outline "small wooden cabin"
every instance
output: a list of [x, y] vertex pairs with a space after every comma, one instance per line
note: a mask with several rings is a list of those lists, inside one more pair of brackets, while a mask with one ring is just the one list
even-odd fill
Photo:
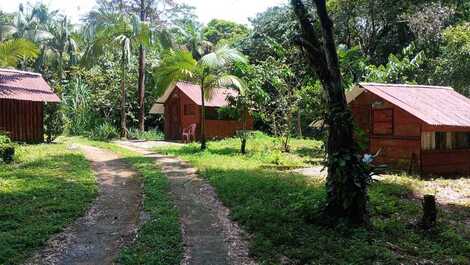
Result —
[[375, 153], [381, 149], [380, 155], [376, 158], [378, 162], [387, 164], [394, 168], [412, 170], [428, 175], [470, 174], [470, 99], [456, 92], [450, 87], [445, 87], [414, 85], [401, 85], [366, 83], [361, 83], [347, 93], [347, 100], [351, 108], [356, 123], [366, 134], [368, 138], [368, 153]]
[[12, 140], [21, 142], [36, 143], [43, 142], [44, 138], [43, 123], [43, 109], [45, 102], [60, 102], [60, 100], [40, 74], [36, 73], [7, 69], [0, 69], [0, 131], [8, 134]]
[[[187, 128], [192, 124], [196, 124], [196, 137], [199, 138], [200, 132], [200, 117], [202, 101], [201, 89], [199, 85], [183, 82], [178, 82], [175, 86], [166, 90], [164, 94], [151, 109], [150, 113], [155, 114], [159, 113], [164, 115], [164, 131], [166, 140], [182, 140], [182, 133], [183, 129]], [[231, 119], [226, 117], [222, 117], [218, 111], [222, 107], [228, 106], [229, 102], [228, 97], [238, 97], [237, 91], [225, 88], [217, 88], [214, 92], [209, 100], [205, 99], [206, 117], [206, 138], [222, 138], [234, 136], [238, 130], [242, 129], [242, 122], [238, 119]], [[247, 130], [253, 129], [253, 118], [249, 117], [247, 123]]]

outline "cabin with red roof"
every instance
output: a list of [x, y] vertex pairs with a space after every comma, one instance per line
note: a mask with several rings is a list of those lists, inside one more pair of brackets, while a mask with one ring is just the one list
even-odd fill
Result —
[[347, 93], [347, 101], [351, 109], [357, 126], [364, 131], [368, 141], [367, 152], [374, 154], [378, 152], [377, 162], [387, 164], [393, 168], [409, 170], [429, 175], [470, 174], [470, 99], [456, 92], [450, 87], [365, 83], [361, 83]]
[[[164, 114], [164, 131], [166, 140], [183, 140], [182, 135], [183, 130], [189, 128], [192, 124], [196, 124], [196, 137], [198, 140], [200, 133], [200, 117], [202, 102], [201, 86], [185, 82], [179, 82], [173, 87], [167, 89], [163, 95], [159, 98], [150, 111], [151, 114]], [[205, 99], [206, 119], [206, 138], [224, 138], [234, 136], [238, 130], [242, 130], [243, 126], [241, 120], [224, 117], [217, 111], [221, 108], [229, 105], [228, 97], [238, 97], [238, 92], [234, 90], [226, 88], [216, 88], [210, 99]], [[247, 122], [247, 130], [253, 129], [253, 120], [250, 115]]]
[[36, 73], [7, 69], [0, 69], [0, 132], [5, 133], [14, 141], [33, 143], [43, 142], [44, 138], [43, 121], [43, 110], [45, 102], [52, 103], [60, 102], [60, 100], [40, 74]]

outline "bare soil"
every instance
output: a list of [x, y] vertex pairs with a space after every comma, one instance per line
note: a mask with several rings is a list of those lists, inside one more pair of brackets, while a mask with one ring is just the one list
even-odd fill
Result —
[[75, 265], [96, 264], [102, 265], [113, 264], [118, 255], [120, 250], [125, 244], [133, 239], [138, 228], [142, 197], [142, 188], [138, 175], [127, 163], [111, 152], [87, 146], [78, 147], [85, 153], [87, 159], [91, 161], [91, 165], [96, 174], [97, 181], [100, 189], [98, 197], [84, 217], [79, 218], [62, 232], [48, 241], [47, 246], [25, 264]]

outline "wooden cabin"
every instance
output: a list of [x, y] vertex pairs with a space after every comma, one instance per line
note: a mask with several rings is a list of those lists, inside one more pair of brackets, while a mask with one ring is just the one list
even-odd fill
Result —
[[44, 138], [43, 123], [43, 107], [46, 102], [51, 103], [60, 102], [60, 100], [40, 74], [36, 73], [7, 69], [0, 69], [0, 131], [9, 135], [12, 140], [21, 142], [36, 143], [43, 142]]
[[[178, 82], [175, 86], [166, 90], [163, 96], [158, 99], [156, 104], [154, 104], [150, 112], [152, 114], [164, 114], [164, 131], [166, 140], [182, 140], [182, 131], [196, 123], [196, 139], [200, 136], [200, 118], [202, 102], [201, 90], [199, 85], [183, 82]], [[224, 116], [219, 113], [219, 109], [229, 105], [229, 97], [238, 97], [237, 91], [225, 88], [217, 88], [214, 92], [209, 100], [205, 99], [206, 117], [206, 138], [224, 138], [234, 136], [238, 130], [243, 130], [242, 122], [238, 119], [232, 119]], [[247, 122], [247, 130], [253, 129], [253, 120], [250, 115]]]
[[347, 99], [358, 127], [364, 131], [368, 141], [367, 153], [375, 153], [381, 150], [376, 162], [387, 164], [393, 168], [411, 170], [427, 175], [470, 174], [470, 99], [456, 92], [450, 87], [440, 87], [434, 86], [361, 83], [347, 93]]

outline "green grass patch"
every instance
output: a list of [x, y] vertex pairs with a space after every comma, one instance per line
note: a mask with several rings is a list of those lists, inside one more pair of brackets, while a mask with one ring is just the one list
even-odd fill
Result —
[[51, 144], [49, 145], [19, 145], [16, 149], [16, 163], [9, 165], [0, 164], [0, 264], [20, 264], [36, 249], [42, 246], [50, 236], [61, 231], [65, 225], [71, 223], [84, 213], [97, 194], [97, 188], [95, 179], [88, 162], [83, 155], [75, 151], [68, 150], [64, 144]]
[[144, 157], [137, 153], [108, 142], [93, 141], [82, 138], [74, 137], [76, 138], [67, 138], [63, 141], [72, 142], [85, 144], [109, 150], [123, 157], [128, 163], [134, 167], [143, 178], [144, 184], [144, 197], [143, 206], [149, 220], [140, 228], [136, 241], [121, 252], [119, 259], [119, 263], [125, 265], [148, 264], [154, 265], [179, 264], [182, 258], [183, 249], [179, 218], [178, 212], [173, 203], [169, 195], [169, 183], [167, 178], [156, 166], [153, 159]]
[[[268, 165], [280, 165], [291, 166], [308, 165], [319, 157], [319, 142], [304, 140], [292, 140], [293, 151], [289, 154], [280, 153], [278, 158], [275, 147], [276, 139], [262, 135], [248, 141], [248, 156], [238, 154], [238, 139], [231, 139], [209, 143], [208, 150], [201, 152], [196, 144], [179, 147], [172, 146], [157, 149], [161, 152], [179, 156], [196, 166], [215, 188], [223, 203], [231, 209], [231, 217], [240, 223], [245, 230], [252, 235], [250, 250], [261, 264], [281, 264], [281, 260], [290, 264], [420, 264], [429, 260], [435, 264], [470, 264], [470, 231], [454, 220], [461, 220], [453, 213], [441, 213], [438, 228], [431, 232], [423, 232], [408, 225], [420, 217], [420, 203], [411, 197], [412, 189], [407, 181], [396, 181], [392, 178], [373, 184], [370, 188], [371, 213], [373, 226], [369, 229], [348, 227], [344, 225], [338, 225], [333, 228], [324, 226], [320, 214], [325, 198], [324, 180], [320, 178], [310, 178], [300, 175], [273, 169]], [[469, 212], [469, 208], [461, 207], [455, 210], [461, 213]]]

